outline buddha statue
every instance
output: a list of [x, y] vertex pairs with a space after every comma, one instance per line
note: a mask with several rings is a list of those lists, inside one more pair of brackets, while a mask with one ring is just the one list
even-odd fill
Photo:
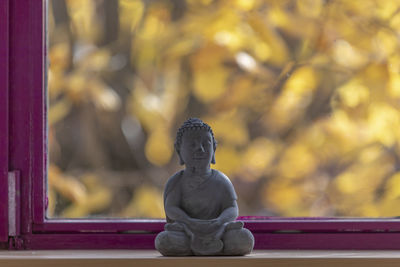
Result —
[[168, 179], [164, 192], [164, 207], [167, 221], [163, 232], [159, 233], [155, 240], [155, 247], [163, 256], [215, 255], [245, 255], [252, 251], [254, 244], [254, 238], [251, 232], [243, 227], [243, 222], [235, 221], [238, 215], [237, 197], [233, 186], [228, 177], [221, 172], [210, 168], [211, 163], [215, 164], [215, 157], [216, 143], [211, 127], [198, 118], [191, 118], [184, 122], [178, 131], [175, 143], [175, 148], [180, 160], [181, 165], [185, 165], [185, 169], [178, 172]]

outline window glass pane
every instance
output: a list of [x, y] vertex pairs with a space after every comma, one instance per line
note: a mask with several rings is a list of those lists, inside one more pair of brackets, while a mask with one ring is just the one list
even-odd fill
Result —
[[398, 37], [400, 32], [400, 1], [335, 1], [312, 0], [303, 1], [221, 0], [109, 0], [105, 1], [49, 0], [49, 111], [48, 115], [50, 160], [48, 184], [49, 217], [164, 217], [162, 191], [167, 178], [181, 168], [173, 149], [176, 128], [189, 117], [200, 117], [213, 128], [218, 144], [215, 167], [230, 176], [238, 194], [240, 215], [289, 216], [335, 216], [376, 217], [397, 216], [400, 202], [400, 54]]

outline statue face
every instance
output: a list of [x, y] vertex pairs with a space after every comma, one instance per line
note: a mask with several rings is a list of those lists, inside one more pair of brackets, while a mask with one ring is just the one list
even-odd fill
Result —
[[182, 160], [186, 166], [197, 167], [205, 167], [209, 166], [214, 156], [213, 141], [211, 134], [205, 129], [200, 129], [196, 130], [190, 130], [184, 133], [182, 139], [182, 143], [180, 149], [180, 156]]

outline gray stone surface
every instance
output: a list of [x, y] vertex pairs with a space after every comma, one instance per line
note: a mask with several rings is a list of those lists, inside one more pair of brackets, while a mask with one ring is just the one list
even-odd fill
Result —
[[178, 131], [175, 146], [181, 164], [185, 165], [185, 169], [178, 172], [168, 179], [164, 192], [164, 205], [167, 221], [164, 231], [157, 235], [155, 242], [156, 249], [165, 256], [210, 255], [245, 255], [252, 251], [254, 244], [254, 238], [251, 232], [243, 227], [243, 222], [235, 221], [238, 215], [237, 197], [233, 186], [229, 179], [222, 172], [210, 168], [211, 163], [215, 163], [215, 156], [216, 142], [211, 129], [207, 124], [193, 117], [185, 122]]

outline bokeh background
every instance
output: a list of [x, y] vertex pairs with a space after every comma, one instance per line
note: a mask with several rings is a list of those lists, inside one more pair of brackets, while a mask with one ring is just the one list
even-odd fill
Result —
[[239, 195], [240, 215], [271, 216], [386, 217], [400, 215], [400, 0], [353, 0], [114, 0], [50, 0], [48, 14], [48, 92], [49, 104], [48, 113], [50, 161], [48, 177], [49, 217], [114, 217], [163, 218], [162, 188], [169, 177], [180, 168], [173, 146], [176, 130], [188, 117], [199, 117], [212, 126], [218, 143], [215, 168], [229, 175]]

